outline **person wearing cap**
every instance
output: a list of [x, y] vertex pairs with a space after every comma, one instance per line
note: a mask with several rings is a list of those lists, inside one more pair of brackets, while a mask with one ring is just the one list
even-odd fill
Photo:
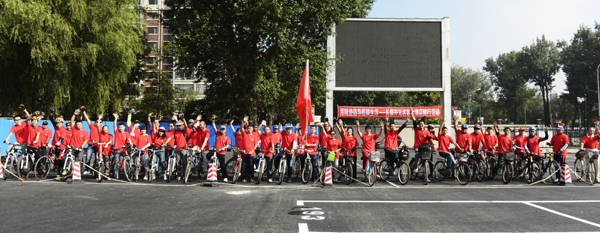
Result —
[[280, 125], [275, 124], [274, 126], [273, 124], [273, 129], [271, 133], [273, 138], [272, 139], [275, 146], [275, 148], [274, 156], [275, 154], [274, 163], [276, 167], [273, 169], [277, 169], [279, 167], [277, 167], [280, 161], [281, 156], [280, 155], [281, 141], [282, 135], [281, 137]]
[[485, 150], [487, 157], [491, 156], [495, 156], [496, 151], [495, 150], [495, 149], [498, 145], [498, 139], [496, 135], [491, 132], [493, 131], [492, 127], [487, 127], [486, 129], [487, 133], [483, 135], [484, 139], [483, 148]]
[[[567, 135], [563, 133], [564, 129], [563, 126], [558, 126], [556, 129], [556, 133], [552, 138], [550, 142], [550, 144], [553, 148], [554, 155], [555, 160], [556, 160], [560, 163], [561, 167], [563, 166], [566, 161], [567, 153], [567, 148], [569, 144], [569, 139]], [[561, 181], [559, 185], [565, 185], [565, 181]]]
[[511, 137], [511, 131], [509, 127], [504, 128], [504, 134], [500, 134], [496, 121], [494, 121], [494, 129], [498, 138], [498, 161], [492, 172], [492, 177], [496, 176], [498, 169], [500, 169], [503, 165], [504, 158], [508, 152], [510, 154], [510, 150], [515, 147], [513, 147], [514, 143], [510, 137]]
[[198, 141], [196, 136], [198, 132], [196, 131], [198, 124], [193, 120], [195, 119], [190, 119], [188, 121], [187, 128], [192, 130], [191, 131], [188, 141], [189, 148], [193, 148], [198, 145]]
[[[22, 120], [21, 116], [17, 115], [14, 115], [13, 118], [14, 123], [15, 121], [15, 125], [14, 125], [10, 128], [9, 133], [4, 142], [5, 144], [9, 144], [9, 141], [13, 134], [14, 134], [16, 139], [16, 143], [20, 144], [25, 143], [27, 130], [26, 132], [25, 128], [26, 124], [22, 124], [28, 120]], [[20, 104], [21, 107], [27, 116], [29, 114], [22, 103], [21, 106]]]
[[[266, 122], [264, 119], [258, 127], [257, 133], [260, 138], [260, 149], [263, 153], [267, 167], [267, 175], [268, 183], [272, 183], [273, 165], [273, 155], [275, 144], [273, 141], [273, 137], [270, 127], [266, 126]], [[263, 128], [264, 133], [261, 132], [260, 128]]]
[[196, 132], [196, 142], [202, 151], [208, 151], [210, 135], [212, 133], [206, 127], [206, 123], [203, 121], [201, 121], [202, 117], [202, 115], [198, 115], [195, 121], [194, 122], [194, 126], [196, 123], [199, 124], [198, 127], [195, 128]]
[[[589, 166], [589, 162], [590, 158], [589, 159], [588, 153], [591, 152], [595, 154], [597, 157], [598, 153], [598, 142], [600, 138], [599, 134], [595, 134], [596, 131], [598, 131], [598, 127], [596, 124], [595, 127], [590, 127], [587, 129], [587, 133], [581, 140], [580, 150], [584, 150], [585, 148], [585, 167]], [[600, 182], [600, 174], [599, 172], [599, 177], [596, 177], [596, 182]], [[598, 166], [598, 160], [596, 160], [596, 169]]]
[[[35, 155], [35, 161], [37, 161], [41, 155], [38, 149], [39, 145], [39, 140], [42, 128], [38, 126], [39, 121], [37, 116], [32, 115], [28, 115], [27, 118], [25, 129], [27, 133], [26, 136], [27, 134], [26, 140], [28, 153], [33, 152]], [[24, 174], [22, 174], [22, 177], [24, 177]]]
[[458, 122], [458, 118], [459, 117], [455, 116], [454, 124], [456, 137], [456, 143], [461, 147], [456, 149], [457, 154], [458, 153], [466, 153], [470, 156], [472, 156], [473, 155], [472, 150], [472, 139], [470, 135], [468, 133], [468, 125], [466, 124], [462, 124], [459, 129]]
[[530, 127], [529, 128], [529, 134], [524, 144], [524, 148], [526, 152], [531, 152], [535, 153], [534, 159], [538, 162], [541, 162], [541, 154], [539, 146], [539, 143], [543, 141], [548, 139], [549, 137], [547, 130], [544, 130], [545, 136], [542, 140], [540, 137], [536, 136], [536, 127], [532, 126]]
[[40, 154], [43, 156], [47, 154], [50, 140], [52, 137], [52, 132], [48, 127], [48, 121], [43, 121], [42, 126], [42, 128], [40, 132], [39, 145]]
[[526, 157], [525, 150], [524, 146], [527, 139], [527, 137], [525, 134], [525, 129], [522, 127], [520, 127], [519, 130], [519, 134], [515, 136], [514, 136], [513, 140], [517, 148], [515, 152], [515, 154], [522, 158]]
[[[53, 114], [55, 110], [54, 108], [51, 108], [49, 117], [51, 122], [53, 125], [54, 129], [54, 133], [52, 141], [52, 145], [55, 146], [55, 150], [56, 164], [57, 167], [62, 167], [63, 159], [60, 155], [63, 153], [66, 148], [66, 145], [68, 145], [67, 137], [68, 133], [67, 129], [64, 127], [64, 120], [62, 117], [54, 118]], [[60, 145], [56, 146], [62, 137], [63, 140], [61, 144], [60, 142]]]
[[[97, 143], [99, 141], [99, 137], [100, 127], [102, 123], [102, 114], [99, 114], [97, 119], [94, 125], [87, 115], [85, 106], [82, 106], [81, 108], [83, 115], [87, 122], [90, 129], [90, 133], [89, 137], [88, 146], [86, 150], [86, 156], [87, 158], [85, 163], [89, 166], [91, 164], [91, 160], [93, 156], [93, 155], [98, 153], [99, 149], [98, 145], [93, 143]], [[86, 167], [84, 174], [85, 175], [89, 175], [90, 171], [89, 167]]]
[[[281, 149], [286, 151], [283, 152], [286, 154], [286, 164], [291, 164], [291, 160], [294, 153], [297, 147], [298, 141], [298, 136], [297, 134], [293, 132], [293, 126], [291, 123], [287, 123], [286, 125], [285, 123], [285, 130], [281, 132]], [[287, 169], [288, 184], [290, 181], [291, 183], [291, 170], [293, 169]], [[274, 164], [278, 164], [280, 163], [276, 163]]]
[[[481, 132], [481, 125], [477, 124], [474, 127], [474, 132], [470, 134], [471, 139], [472, 143], [471, 144], [472, 149], [476, 154], [480, 154], [480, 144], [485, 145], [485, 140], [484, 136]], [[485, 155], [483, 158], [485, 159]]]
[[176, 128], [174, 132], [175, 148], [174, 152], [177, 157], [177, 161], [179, 161], [179, 166], [177, 167], [177, 171], [178, 175], [176, 179], [181, 180], [181, 176], [183, 175], [183, 170], [187, 164], [187, 160], [190, 154], [189, 153], [188, 148], [187, 138], [189, 138], [192, 132], [192, 130], [186, 126], [186, 120], [182, 117], [176, 124]]
[[158, 124], [154, 124], [154, 127], [152, 135], [154, 135], [153, 138], [153, 145], [155, 150], [159, 150], [155, 153], [156, 158], [153, 159], [159, 159], [160, 162], [159, 162], [163, 172], [164, 180], [167, 180], [167, 172], [166, 174], [167, 167], [165, 161], [165, 153], [167, 145], [172, 141], [172, 138], [166, 136], [166, 131], [164, 127], [158, 127]]
[[339, 119], [338, 122], [337, 126], [340, 133], [342, 137], [342, 148], [348, 151], [351, 151], [350, 156], [352, 157], [349, 159], [353, 160], [353, 172], [352, 176], [355, 180], [356, 178], [357, 171], [357, 167], [356, 158], [357, 154], [356, 150], [359, 144], [357, 139], [353, 134], [353, 129], [345, 124], [342, 128], [341, 126], [343, 123], [342, 119]]
[[139, 128], [140, 122], [139, 120], [135, 120], [133, 125], [131, 122], [131, 118], [133, 113], [135, 113], [135, 109], [132, 108], [128, 113], [127, 118], [127, 124], [128, 130], [132, 138], [132, 140], [135, 140], [135, 138], [140, 132]]
[[222, 177], [223, 182], [228, 182], [227, 175], [225, 160], [226, 153], [226, 149], [228, 149], [230, 145], [230, 139], [226, 133], [227, 131], [226, 126], [222, 125], [218, 128], [219, 130], [217, 131], [217, 127], [215, 123], [215, 119], [213, 115], [213, 119], [211, 120], [213, 129], [215, 133], [215, 138], [214, 147], [220, 149], [216, 151], [216, 156], [219, 161], [220, 165], [220, 173], [218, 177]]
[[118, 180], [119, 178], [120, 166], [122, 159], [123, 154], [127, 150], [123, 147], [128, 144], [133, 145], [132, 139], [130, 134], [125, 131], [126, 127], [124, 123], [119, 123], [117, 128], [118, 114], [114, 113], [113, 112], [114, 120], [113, 124], [114, 128], [114, 137], [113, 150], [112, 155], [113, 153], [115, 163], [114, 166], [114, 178]]
[[134, 144], [138, 149], [134, 155], [136, 156], [140, 156], [140, 162], [141, 160], [146, 172], [144, 176], [143, 180], [147, 180], [148, 178], [148, 171], [150, 170], [149, 163], [150, 165], [149, 156], [147, 150], [152, 144], [152, 141], [150, 136], [147, 132], [147, 128], [145, 125], [141, 125], [139, 129], [140, 133], [134, 138]]
[[254, 182], [254, 163], [255, 151], [259, 144], [260, 139], [258, 134], [254, 130], [254, 126], [248, 123], [248, 118], [247, 116], [242, 120], [241, 128], [247, 126], [246, 130], [242, 130], [242, 140], [243, 142], [241, 150], [242, 150], [242, 157], [243, 163], [242, 167], [243, 177], [243, 182], [248, 182], [246, 181]]

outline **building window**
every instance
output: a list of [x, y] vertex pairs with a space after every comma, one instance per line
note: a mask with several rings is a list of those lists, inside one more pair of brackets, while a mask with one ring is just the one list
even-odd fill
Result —
[[158, 14], [156, 13], [148, 13], [147, 15], [147, 19], [150, 20], [157, 20], [158, 18]]
[[176, 79], [179, 80], [193, 80], [193, 78], [191, 74], [191, 72], [183, 71], [178, 71], [177, 74]]
[[164, 27], [164, 35], [170, 35], [171, 33], [171, 31], [169, 27]]
[[150, 35], [156, 35], [157, 33], [157, 29], [159, 28], [155, 27], [147, 27], [147, 33]]
[[164, 57], [163, 60], [163, 65], [172, 65], [173, 63], [173, 57]]
[[157, 42], [147, 42], [147, 46], [153, 48], [157, 48]]
[[175, 86], [181, 89], [186, 89], [193, 90], [194, 88], [194, 84], [175, 84]]
[[206, 89], [206, 85], [202, 84], [197, 84], [195, 90], [197, 92], [201, 95], [204, 95], [204, 93]]
[[149, 65], [155, 65], [156, 63], [156, 58], [154, 57], [147, 57], [146, 60], [146, 64]]
[[157, 0], [148, 0], [150, 6], [151, 5], [157, 5]]

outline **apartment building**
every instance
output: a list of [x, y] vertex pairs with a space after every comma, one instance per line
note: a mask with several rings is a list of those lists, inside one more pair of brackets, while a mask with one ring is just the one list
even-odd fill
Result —
[[[146, 28], [144, 29], [147, 34], [147, 45], [155, 50], [151, 52], [150, 56], [146, 59], [147, 71], [148, 73], [156, 72], [156, 69], [161, 69], [164, 73], [169, 73], [172, 78], [172, 82], [175, 87], [186, 89], [190, 89], [196, 91], [199, 98], [203, 98], [206, 87], [206, 83], [203, 81], [196, 83], [190, 72], [183, 70], [174, 70], [174, 63], [177, 62], [177, 57], [161, 56], [161, 51], [165, 45], [171, 42], [171, 32], [168, 27], [162, 24], [161, 19], [162, 13], [166, 8], [165, 2], [169, 0], [139, 0], [139, 5], [146, 9], [146, 13], [139, 15], [146, 21]], [[150, 81], [146, 81], [145, 85], [150, 85]], [[149, 68], [153, 66], [157, 67], [155, 69]]]

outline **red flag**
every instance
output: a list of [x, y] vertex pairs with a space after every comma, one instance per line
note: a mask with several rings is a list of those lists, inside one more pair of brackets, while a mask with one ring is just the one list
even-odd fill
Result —
[[311, 106], [311, 98], [309, 80], [309, 61], [307, 61], [304, 73], [302, 77], [301, 84], [300, 84], [296, 108], [298, 116], [300, 120], [301, 127], [303, 132], [306, 132], [308, 124], [313, 121]]

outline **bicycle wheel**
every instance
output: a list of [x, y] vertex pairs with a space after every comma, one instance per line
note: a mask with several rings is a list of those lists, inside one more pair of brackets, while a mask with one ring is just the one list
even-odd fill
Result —
[[127, 180], [130, 182], [133, 181], [134, 172], [135, 172], [133, 165], [130, 159], [131, 158], [125, 158], [125, 159], [123, 162], [123, 171]]
[[596, 161], [594, 161], [590, 164], [594, 164], [592, 165], [594, 169], [593, 168], [594, 172], [594, 176], [592, 180], [593, 180], [595, 181], [591, 184], [593, 184], [597, 182], [597, 178], [599, 173]]
[[96, 160], [94, 168], [95, 169], [97, 170], [94, 173], [94, 178], [95, 176], [98, 182], [102, 182], [102, 176], [100, 172], [104, 170], [103, 168], [104, 166], [104, 161], [98, 160]]
[[503, 166], [502, 177], [503, 181], [506, 185], [507, 184], [512, 180], [514, 171], [512, 163], [508, 162]]
[[304, 168], [302, 170], [302, 174], [301, 176], [303, 184], [305, 184], [309, 182], [312, 174], [312, 170], [313, 168], [311, 163], [307, 161], [305, 164]]
[[[3, 169], [8, 170], [9, 170], [9, 167], [12, 167], [13, 172], [14, 170], [14, 164], [13, 166], [14, 160], [13, 162], [14, 158], [12, 155], [8, 155], [5, 162], [4, 167]], [[8, 178], [8, 172], [4, 170], [2, 179], [5, 180]]]
[[186, 165], [184, 173], [183, 182], [184, 184], [188, 182], [188, 179], [190, 175], [192, 172], [192, 165], [193, 165], [192, 161], [188, 160]]
[[574, 170], [577, 175], [578, 176], [574, 177], [577, 181], [584, 177], [585, 171], [584, 166], [584, 162], [580, 159], [576, 159], [574, 163]]
[[369, 168], [366, 172], [368, 183], [371, 186], [373, 186], [375, 182], [376, 178], [376, 172], [377, 168], [375, 167], [375, 163], [369, 162]]
[[197, 172], [200, 179], [201, 179], [205, 178], [207, 174], [204, 170], [204, 163], [202, 158], [200, 157], [198, 157], [197, 160], [198, 161], [196, 167]]
[[410, 174], [410, 180], [416, 180], [417, 176], [419, 172], [417, 170], [415, 173], [416, 166], [417, 168], [416, 162], [414, 157], [409, 163], [410, 171], [411, 171]]
[[63, 172], [63, 176], [60, 177], [60, 180], [64, 182], [65, 181], [71, 176], [72, 172], [73, 163], [73, 159], [71, 158], [67, 158], [65, 161], [65, 166], [64, 166], [66, 170]]
[[429, 185], [427, 184], [431, 181], [429, 181], [429, 174], [430, 170], [429, 166], [430, 166], [429, 162], [425, 162], [427, 163], [424, 163], [424, 177], [425, 185]]
[[300, 157], [296, 156], [294, 163], [293, 170], [293, 174], [292, 174], [295, 179], [296, 177], [296, 179], [300, 177], [302, 172], [301, 163]]
[[168, 161], [167, 168], [167, 172], [166, 170], [167, 176], [167, 183], [170, 183], [174, 169], [174, 163], [173, 159], [170, 158]]
[[381, 179], [385, 181], [388, 180], [388, 179], [393, 172], [392, 168], [390, 164], [387, 160], [383, 160], [379, 165], [379, 172], [378, 172]]
[[466, 164], [462, 164], [462, 163], [458, 165], [457, 170], [456, 178], [458, 183], [462, 185], [467, 185], [469, 182], [469, 176], [470, 172], [469, 169], [470, 169]]
[[[235, 162], [238, 160], [235, 157], [230, 159], [226, 162], [225, 166], [227, 171], [233, 171], [232, 177], [235, 173], [235, 164], [236, 166]], [[227, 178], [230, 179], [230, 178], [232, 179], [233, 178], [228, 176]]]
[[558, 183], [560, 180], [560, 166], [558, 162], [556, 161], [551, 161], [553, 162], [549, 164], [549, 168], [548, 169], [550, 174], [552, 175], [551, 178], [553, 182], [554, 183]]
[[592, 185], [596, 182], [596, 178], [597, 170], [595, 162], [594, 163], [591, 159], [590, 161], [587, 169], [586, 176], [586, 180]]
[[354, 171], [353, 170], [353, 164], [349, 158], [345, 166], [345, 181], [346, 185], [350, 185], [352, 182], [352, 175]]
[[530, 181], [528, 182], [532, 183], [542, 178], [542, 172], [541, 165], [537, 162], [533, 162], [531, 169], [529, 172], [529, 177], [528, 177]]
[[257, 179], [256, 184], [260, 184], [260, 181], [261, 183], [263, 177], [265, 164], [265, 160], [261, 160], [260, 162]]
[[513, 175], [512, 179], [520, 178], [524, 178], [524, 176], [526, 168], [527, 165], [526, 160], [519, 160], [516, 164], [516, 166], [513, 166], [514, 172], [513, 170]]
[[26, 159], [28, 158], [27, 156], [23, 156], [20, 160], [19, 158], [17, 173], [18, 171], [18, 176], [23, 179], [27, 179], [28, 171], [29, 170], [25, 168], [26, 166]]
[[434, 166], [434, 170], [435, 176], [438, 181], [442, 181], [451, 173], [449, 173], [447, 168], [446, 167], [446, 163], [442, 161], [438, 161]]
[[475, 179], [479, 180], [477, 181], [482, 181], [484, 178], [485, 169], [484, 168], [485, 165], [483, 161], [478, 161], [475, 163], [476, 171], [475, 170], [474, 173]]
[[286, 160], [285, 158], [281, 158], [278, 168], [278, 173], [279, 177], [278, 178], [278, 183], [276, 184], [281, 185], [283, 182], [286, 170]]
[[41, 180], [46, 180], [51, 168], [51, 162], [48, 157], [42, 157], [36, 162], [35, 167], [35, 175], [36, 179]]
[[490, 157], [491, 158], [488, 158], [487, 168], [486, 171], [486, 175], [488, 179], [493, 179], [495, 178], [495, 174], [493, 174], [497, 171], [494, 171], [494, 169], [496, 165], [496, 161], [495, 159]]
[[235, 184], [238, 180], [241, 175], [242, 163], [238, 160], [236, 158], [235, 162], [236, 160], [233, 170], [232, 184]]
[[402, 161], [398, 169], [398, 176], [399, 182], [402, 186], [403, 185], [407, 184], [411, 173], [410, 168], [408, 164]]

